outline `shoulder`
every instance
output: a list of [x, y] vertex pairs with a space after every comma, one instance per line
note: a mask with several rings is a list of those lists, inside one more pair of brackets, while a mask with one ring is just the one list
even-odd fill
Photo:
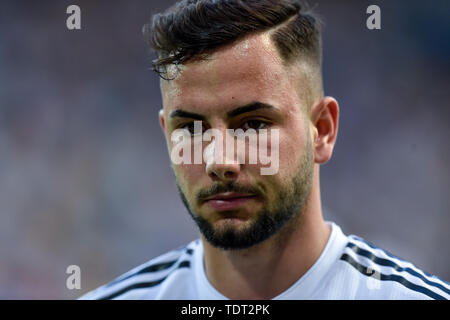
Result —
[[450, 285], [441, 279], [420, 269], [410, 262], [401, 259], [363, 239], [354, 235], [351, 235], [347, 237], [347, 243], [340, 256], [340, 267], [343, 272], [342, 278], [346, 278], [348, 286], [347, 294], [351, 297], [358, 299], [429, 299], [446, 300], [450, 298]]
[[199, 246], [200, 241], [196, 240], [187, 245], [171, 251], [152, 259], [145, 263], [127, 272], [108, 283], [80, 297], [79, 300], [101, 300], [124, 299], [158, 299], [158, 295], [165, 284], [169, 283], [175, 280], [178, 284], [182, 280], [189, 281], [192, 276], [191, 272], [194, 257], [193, 252]]

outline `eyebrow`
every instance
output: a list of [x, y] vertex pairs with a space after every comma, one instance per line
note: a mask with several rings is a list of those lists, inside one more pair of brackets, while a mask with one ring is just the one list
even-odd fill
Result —
[[262, 109], [275, 109], [273, 106], [265, 103], [259, 102], [252, 102], [252, 103], [242, 106], [230, 111], [227, 113], [227, 117], [230, 118], [235, 117], [242, 114], [251, 112], [256, 111]]
[[170, 118], [178, 118], [176, 117], [183, 118], [190, 118], [202, 121], [205, 121], [206, 118], [204, 116], [179, 109], [176, 109], [178, 110], [174, 110], [170, 115]]
[[[262, 109], [276, 109], [272, 105], [260, 102], [253, 102], [246, 105], [238, 107], [226, 113], [228, 118], [232, 118], [242, 114], [251, 112], [256, 111]], [[205, 121], [206, 118], [202, 115], [186, 111], [179, 109], [173, 111], [170, 115], [171, 118], [176, 118], [176, 117], [196, 119], [196, 120]]]

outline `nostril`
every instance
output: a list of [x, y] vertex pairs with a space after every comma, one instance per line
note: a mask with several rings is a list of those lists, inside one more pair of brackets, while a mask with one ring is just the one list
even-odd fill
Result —
[[226, 171], [225, 173], [224, 171], [224, 178], [229, 179], [234, 178], [236, 174], [234, 172], [230, 171]]
[[210, 176], [213, 180], [214, 178], [214, 180], [219, 178], [219, 176], [214, 172], [212, 171], [207, 174]]
[[237, 172], [235, 172], [231, 170], [225, 170], [215, 169], [217, 170], [212, 170], [208, 172], [208, 176], [209, 175], [211, 179], [216, 180], [229, 180], [236, 179], [237, 175], [238, 176]]

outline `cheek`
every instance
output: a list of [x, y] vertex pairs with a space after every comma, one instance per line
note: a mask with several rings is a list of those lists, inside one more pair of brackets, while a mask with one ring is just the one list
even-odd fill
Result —
[[276, 201], [277, 193], [285, 187], [287, 182], [291, 180], [292, 177], [297, 171], [301, 161], [301, 156], [304, 151], [302, 145], [304, 144], [303, 139], [298, 133], [295, 134], [291, 131], [288, 132], [280, 128], [278, 143], [273, 140], [270, 141], [269, 149], [276, 144], [278, 145], [277, 149], [278, 161], [278, 172], [273, 175], [261, 175], [260, 171], [261, 167], [267, 167], [270, 165], [247, 166], [247, 170], [249, 176], [256, 177], [256, 181], [260, 181], [268, 193], [269, 198], [271, 198], [269, 202]]
[[169, 157], [171, 162], [171, 166], [180, 185], [182, 182], [184, 188], [187, 183], [187, 187], [191, 187], [190, 184], [197, 179], [197, 182], [202, 171], [204, 172], [204, 166], [201, 164], [195, 164], [194, 155], [194, 146], [190, 137], [186, 137], [181, 134], [175, 134], [172, 131], [171, 137], [168, 141], [168, 145]]
[[305, 149], [306, 143], [306, 139], [305, 130], [300, 128], [295, 129], [280, 136], [279, 150], [280, 166], [280, 175], [285, 176], [287, 174], [297, 170], [300, 165], [303, 154], [308, 150]]
[[193, 192], [199, 188], [199, 183], [204, 175], [204, 169], [202, 165], [186, 164], [180, 165], [172, 165], [174, 172], [178, 182], [182, 186], [184, 193], [189, 193]]

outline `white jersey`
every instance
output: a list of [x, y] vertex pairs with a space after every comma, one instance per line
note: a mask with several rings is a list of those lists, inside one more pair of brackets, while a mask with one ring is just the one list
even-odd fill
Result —
[[[400, 259], [356, 236], [345, 236], [337, 224], [329, 223], [332, 231], [326, 246], [318, 259], [309, 270], [288, 289], [274, 298], [288, 300], [315, 299], [450, 299], [450, 284], [422, 271], [409, 262]], [[115, 280], [81, 297], [81, 299], [130, 299], [205, 300], [228, 299], [217, 290], [209, 281], [205, 273], [203, 262], [203, 245], [199, 238], [184, 247], [160, 256], [126, 273]]]

